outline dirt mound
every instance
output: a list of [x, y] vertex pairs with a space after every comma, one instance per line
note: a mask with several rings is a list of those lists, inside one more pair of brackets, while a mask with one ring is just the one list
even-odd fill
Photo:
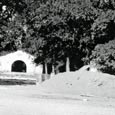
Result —
[[100, 73], [96, 72], [82, 71], [75, 71], [77, 72], [61, 73], [42, 83], [41, 86], [46, 89], [49, 93], [51, 92], [60, 93], [69, 94], [73, 94], [89, 96], [96, 96], [111, 97], [115, 97], [115, 76], [107, 74]]

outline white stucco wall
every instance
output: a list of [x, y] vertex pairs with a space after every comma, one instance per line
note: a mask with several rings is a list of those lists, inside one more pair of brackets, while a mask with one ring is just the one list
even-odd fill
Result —
[[26, 72], [29, 73], [35, 73], [42, 74], [42, 66], [41, 65], [37, 66], [34, 64], [33, 59], [34, 61], [34, 56], [31, 55], [27, 53], [20, 50], [6, 55], [5, 56], [1, 56], [0, 59], [0, 71], [9, 72], [11, 72], [12, 66], [12, 65], [14, 62], [19, 60], [24, 62], [25, 63], [27, 68]]

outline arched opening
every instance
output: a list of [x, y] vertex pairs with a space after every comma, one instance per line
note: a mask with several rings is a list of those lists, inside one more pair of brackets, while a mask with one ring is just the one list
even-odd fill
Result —
[[27, 69], [26, 65], [23, 61], [19, 60], [18, 60], [16, 61], [12, 64], [12, 66], [11, 71], [14, 72], [26, 72], [26, 68]]

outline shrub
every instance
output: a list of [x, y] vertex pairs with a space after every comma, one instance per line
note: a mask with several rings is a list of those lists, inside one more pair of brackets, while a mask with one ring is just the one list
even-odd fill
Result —
[[91, 61], [95, 63], [98, 70], [99, 70], [105, 73], [114, 74], [115, 76], [115, 40], [111, 40], [113, 41], [109, 41], [109, 42], [105, 44], [101, 44], [97, 45], [92, 53], [91, 57]]

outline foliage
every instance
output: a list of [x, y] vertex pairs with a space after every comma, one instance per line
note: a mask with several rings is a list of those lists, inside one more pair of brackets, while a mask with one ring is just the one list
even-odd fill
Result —
[[26, 6], [24, 2], [25, 1], [21, 1], [13, 0], [15, 1], [9, 0], [2, 0], [4, 1], [0, 1], [0, 50], [1, 54], [14, 51], [20, 48], [21, 48], [21, 40], [24, 33], [24, 28], [22, 26], [22, 20], [19, 15], [19, 13], [20, 15]]
[[74, 66], [74, 70], [79, 65], [81, 66], [83, 61], [86, 65], [90, 63], [90, 56], [93, 55], [92, 52], [97, 45], [102, 46], [98, 44], [105, 44], [111, 40], [115, 38], [114, 28], [115, 30], [115, 5], [114, 0], [2, 0], [0, 3], [0, 51], [14, 51], [19, 49], [23, 49], [36, 56], [35, 62], [38, 64], [40, 63], [44, 63], [56, 65], [57, 62], [65, 63], [67, 57], [70, 59], [71, 66]]
[[103, 10], [112, 9], [114, 10], [115, 8], [115, 1], [113, 0], [89, 0], [91, 1], [93, 6], [96, 8], [105, 9]]
[[[79, 0], [77, 1], [78, 0], [68, 1], [64, 0], [62, 1], [58, 1], [52, 2], [48, 1], [47, 4], [41, 4], [37, 7], [35, 8], [33, 13], [31, 14], [27, 9], [27, 13], [26, 15], [27, 19], [27, 23], [29, 26], [28, 31], [32, 30], [30, 31], [32, 32], [31, 35], [24, 41], [30, 41], [31, 42], [30, 36], [33, 37], [34, 41], [38, 43], [33, 43], [33, 45], [37, 45], [34, 47], [37, 47], [37, 52], [35, 51], [37, 53], [38, 59], [39, 57], [39, 50], [42, 51], [42, 57], [43, 57], [47, 60], [52, 62], [53, 59], [54, 61], [54, 62], [59, 58], [75, 56], [81, 56], [77, 54], [81, 54], [84, 52], [84, 55], [86, 55], [85, 49], [91, 42], [90, 43], [87, 41], [91, 41], [90, 32], [91, 25], [93, 22], [93, 15], [94, 15], [90, 8], [88, 10], [87, 8], [87, 4], [83, 4], [84, 2]], [[28, 9], [31, 11], [32, 9], [33, 11], [33, 7], [30, 5]], [[84, 44], [87, 43], [86, 47], [84, 47]], [[85, 41], [85, 37], [87, 36], [87, 38]], [[89, 11], [89, 12], [86, 11], [90, 10]], [[87, 17], [86, 15], [87, 13]]]
[[108, 42], [109, 43], [97, 45], [94, 50], [91, 57], [92, 61], [96, 63], [98, 69], [103, 72], [113, 74], [115, 74], [115, 70], [114, 72], [115, 68], [115, 40], [110, 41]]
[[114, 22], [115, 16], [115, 12], [111, 10], [109, 10], [105, 12], [100, 12], [100, 14], [96, 20], [94, 22], [91, 29], [92, 29], [92, 33], [94, 37], [93, 38], [95, 42], [95, 44], [102, 44], [109, 41], [110, 40], [114, 39], [115, 35], [114, 31], [115, 27], [115, 20]]
[[[115, 24], [114, 23], [114, 9], [106, 8], [108, 9], [97, 7], [93, 7], [89, 0], [84, 1], [80, 0], [71, 0], [73, 1], [66, 0], [60, 1], [62, 0], [57, 0], [55, 1], [47, 1], [47, 3], [43, 3], [41, 4], [37, 3], [29, 5], [28, 9], [26, 13], [26, 17], [28, 26], [28, 35], [29, 35], [25, 40], [26, 47], [28, 51], [34, 54], [35, 54], [37, 58], [36, 61], [38, 63], [40, 62], [53, 63], [55, 64], [57, 60], [59, 61], [60, 59], [64, 61], [67, 56], [71, 59], [76, 58], [76, 60], [79, 56], [79, 61], [83, 60], [85, 64], [91, 63], [90, 62], [90, 58], [89, 58], [93, 49], [94, 49], [97, 44], [104, 44], [110, 40], [114, 39], [115, 34], [114, 33]], [[26, 46], [31, 46], [32, 48], [28, 47]]]

